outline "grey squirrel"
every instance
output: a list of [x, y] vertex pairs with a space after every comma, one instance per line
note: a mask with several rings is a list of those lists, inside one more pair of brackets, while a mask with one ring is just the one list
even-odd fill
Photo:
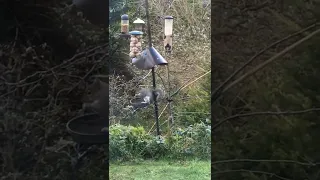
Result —
[[[84, 111], [88, 110], [92, 110], [96, 112], [101, 116], [99, 117], [106, 118], [106, 120], [109, 116], [109, 90], [108, 83], [106, 83], [96, 79], [90, 87], [89, 90], [91, 91], [91, 95], [87, 95], [83, 97], [83, 109]], [[125, 109], [132, 108], [134, 112], [139, 109], [145, 108], [149, 106], [150, 104], [154, 103], [153, 89], [145, 88], [141, 88], [138, 92], [130, 102], [131, 104]], [[156, 97], [157, 101], [158, 101], [164, 98], [164, 91], [158, 88], [154, 90]]]
[[89, 89], [91, 92], [91, 94], [89, 95], [85, 95], [82, 99], [83, 103], [83, 107], [82, 105], [84, 111], [88, 110], [92, 110], [96, 112], [103, 118], [109, 118], [109, 90], [108, 83], [106, 83], [100, 80], [96, 79], [95, 80], [91, 86], [90, 85]]
[[[128, 107], [132, 107], [135, 112], [138, 109], [145, 108], [151, 104], [154, 103], [153, 89], [143, 88], [135, 95], [135, 96], [133, 100], [131, 100], [131, 106]], [[158, 101], [164, 97], [164, 91], [158, 88], [154, 90], [156, 98], [157, 102]]]

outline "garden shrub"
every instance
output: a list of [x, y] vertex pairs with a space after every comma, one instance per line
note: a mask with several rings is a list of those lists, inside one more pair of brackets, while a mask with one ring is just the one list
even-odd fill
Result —
[[199, 123], [188, 127], [184, 129], [180, 128], [175, 129], [171, 135], [161, 136], [157, 136], [150, 134], [146, 133], [143, 127], [126, 126], [118, 124], [110, 126], [109, 149], [110, 160], [132, 160], [140, 158], [148, 159], [149, 158], [165, 158], [167, 157], [174, 158], [193, 157], [209, 159], [210, 158], [211, 146], [211, 126], [206, 125], [203, 123]]

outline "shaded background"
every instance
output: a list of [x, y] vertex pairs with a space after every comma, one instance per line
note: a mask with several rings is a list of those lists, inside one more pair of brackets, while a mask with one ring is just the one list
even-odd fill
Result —
[[[319, 77], [319, 34], [315, 35], [292, 50], [286, 53], [252, 75], [246, 76], [252, 69], [260, 65], [297, 41], [317, 30], [320, 26], [314, 26], [306, 30], [303, 29], [319, 21], [319, 1], [222, 1], [213, 0], [212, 4], [213, 20], [212, 28], [213, 32], [212, 46], [213, 66], [213, 82], [216, 88], [220, 85], [233, 73], [253, 56], [263, 50], [262, 54], [256, 58], [231, 80], [227, 84], [235, 82], [233, 86], [228, 87], [224, 93], [218, 94], [217, 98], [213, 103], [213, 141], [212, 150], [213, 178], [226, 179], [319, 179], [319, 168], [316, 164], [319, 160], [319, 108], [318, 87]], [[302, 32], [285, 40], [280, 40], [298, 31]], [[285, 113], [287, 111], [296, 111], [295, 114]], [[242, 76], [247, 77], [240, 81], [236, 81]], [[251, 113], [261, 112], [259, 116]], [[267, 47], [273, 43], [273, 47]]]

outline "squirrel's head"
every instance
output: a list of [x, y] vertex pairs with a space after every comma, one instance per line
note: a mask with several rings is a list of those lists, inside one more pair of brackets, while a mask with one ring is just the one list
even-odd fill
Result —
[[100, 80], [96, 79], [95, 79], [93, 83], [90, 85], [89, 85], [87, 93], [82, 97], [83, 106], [83, 109], [93, 109], [98, 112], [102, 110], [100, 109], [107, 108], [108, 108], [109, 102], [109, 98], [108, 100], [109, 95], [109, 91], [108, 84]]
[[165, 97], [165, 91], [159, 88], [158, 88], [154, 90], [156, 91], [155, 92], [157, 96], [157, 99], [161, 99]]

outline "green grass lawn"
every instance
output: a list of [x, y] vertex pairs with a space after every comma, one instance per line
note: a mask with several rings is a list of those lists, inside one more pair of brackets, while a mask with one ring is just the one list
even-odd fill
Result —
[[144, 161], [136, 163], [110, 163], [110, 168], [109, 174], [110, 180], [211, 180], [210, 172], [211, 174], [210, 165], [210, 161], [178, 161], [172, 162], [161, 160], [163, 161]]

